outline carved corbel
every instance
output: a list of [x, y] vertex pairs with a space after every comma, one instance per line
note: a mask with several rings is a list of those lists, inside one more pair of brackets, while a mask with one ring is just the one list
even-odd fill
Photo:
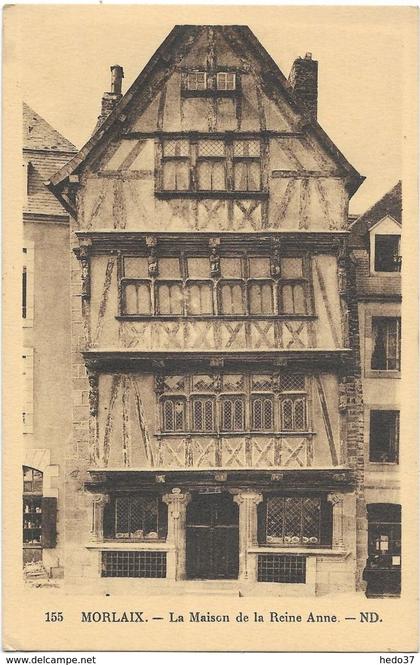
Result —
[[72, 250], [79, 261], [81, 266], [81, 297], [84, 299], [90, 299], [90, 256], [91, 242], [85, 242]]
[[210, 256], [210, 273], [211, 277], [220, 277], [220, 256], [219, 254], [220, 238], [209, 238]]
[[161, 373], [157, 373], [159, 374], [155, 374], [155, 392], [158, 396], [164, 393], [164, 386], [165, 378], [163, 374]]
[[275, 238], [272, 243], [270, 261], [270, 271], [272, 277], [280, 277], [281, 273], [281, 260], [280, 255], [281, 247], [281, 243], [279, 238]]
[[87, 374], [89, 385], [89, 410], [91, 416], [97, 416], [98, 411], [99, 397], [99, 374], [98, 369], [96, 363], [92, 362], [86, 363]]
[[157, 254], [157, 238], [153, 236], [146, 236], [146, 245], [149, 251], [148, 258], [148, 272], [150, 277], [158, 276], [159, 270]]

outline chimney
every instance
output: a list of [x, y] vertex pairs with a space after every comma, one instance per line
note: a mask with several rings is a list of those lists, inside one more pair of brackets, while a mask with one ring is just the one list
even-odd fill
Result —
[[292, 94], [294, 99], [307, 119], [316, 121], [317, 117], [317, 100], [318, 78], [318, 62], [312, 59], [312, 53], [307, 52], [304, 58], [297, 58], [294, 62], [288, 80], [292, 90]]
[[96, 124], [95, 131], [100, 127], [113, 110], [122, 97], [122, 80], [124, 76], [123, 68], [119, 65], [114, 65], [110, 67], [111, 75], [111, 92], [105, 92], [102, 98], [101, 109], [101, 113]]

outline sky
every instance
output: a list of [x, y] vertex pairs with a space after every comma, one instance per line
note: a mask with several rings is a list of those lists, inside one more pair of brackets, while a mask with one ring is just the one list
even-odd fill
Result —
[[79, 148], [89, 139], [98, 115], [103, 92], [110, 89], [110, 64], [122, 64], [125, 74], [123, 91], [126, 91], [175, 24], [226, 23], [248, 25], [287, 77], [294, 59], [309, 51], [319, 63], [319, 84], [318, 121], [349, 161], [367, 179], [351, 201], [350, 213], [362, 213], [391, 188], [402, 176], [402, 152], [403, 138], [401, 100], [407, 84], [404, 44], [406, 25], [414, 20], [409, 8], [377, 7], [324, 7], [176, 6], [102, 5], [19, 5], [20, 46], [21, 78], [19, 82], [23, 98], [32, 108]]

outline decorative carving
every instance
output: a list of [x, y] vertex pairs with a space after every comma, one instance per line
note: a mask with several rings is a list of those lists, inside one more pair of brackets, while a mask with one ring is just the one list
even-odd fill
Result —
[[209, 238], [210, 256], [210, 273], [211, 277], [220, 277], [220, 256], [219, 254], [220, 238]]
[[328, 501], [334, 506], [337, 504], [342, 503], [343, 499], [343, 496], [336, 493], [329, 493], [328, 496]]
[[280, 277], [281, 273], [281, 265], [280, 254], [281, 246], [280, 239], [276, 238], [272, 240], [272, 245], [270, 261], [270, 269], [272, 277]]
[[164, 375], [160, 373], [155, 375], [155, 392], [158, 396], [159, 395], [163, 394], [164, 390], [164, 387], [165, 379]]
[[150, 277], [158, 276], [159, 272], [158, 261], [156, 250], [157, 244], [157, 238], [153, 236], [146, 236], [146, 245], [149, 249], [148, 262], [148, 272]]
[[99, 397], [99, 373], [97, 368], [96, 363], [88, 362], [86, 364], [87, 374], [89, 385], [89, 410], [91, 416], [97, 416], [98, 411]]
[[105, 506], [109, 500], [109, 496], [104, 494], [91, 494], [92, 508], [92, 514], [91, 537], [93, 541], [97, 542], [101, 542], [103, 539], [103, 515]]
[[225, 472], [218, 472], [220, 473], [215, 473], [214, 477], [217, 482], [225, 482], [227, 479], [227, 473]]
[[81, 266], [81, 295], [82, 299], [90, 299], [90, 250], [91, 244], [90, 242], [86, 242], [77, 247], [72, 250], [79, 261]]
[[347, 273], [348, 267], [348, 244], [347, 237], [338, 241], [338, 257], [337, 261], [338, 271], [338, 288], [340, 296], [346, 296], [348, 287]]

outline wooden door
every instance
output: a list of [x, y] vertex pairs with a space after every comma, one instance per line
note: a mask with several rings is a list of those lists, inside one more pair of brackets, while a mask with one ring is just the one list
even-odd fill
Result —
[[233, 501], [233, 497], [227, 493], [218, 494], [194, 494], [187, 510], [187, 578], [192, 579], [236, 579], [238, 575], [239, 559], [239, 519], [238, 506]]

